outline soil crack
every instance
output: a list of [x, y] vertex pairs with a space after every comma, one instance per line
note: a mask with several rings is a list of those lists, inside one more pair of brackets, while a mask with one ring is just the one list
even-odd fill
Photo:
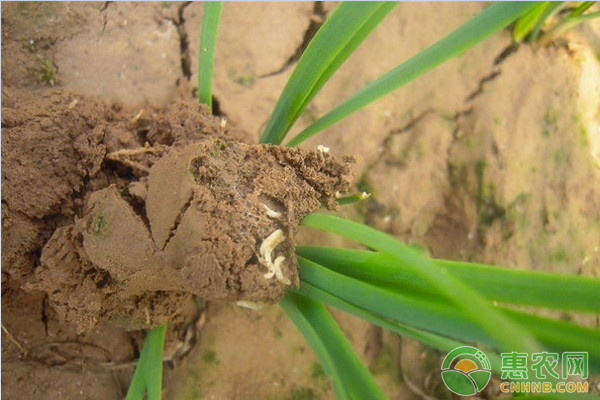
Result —
[[48, 326], [48, 315], [47, 311], [48, 303], [48, 296], [49, 295], [45, 294], [42, 301], [41, 314], [41, 322], [43, 323], [44, 327], [44, 336], [47, 337], [49, 332]]
[[502, 72], [500, 68], [498, 68], [502, 63], [512, 55], [516, 53], [519, 48], [519, 44], [512, 43], [502, 50], [499, 55], [495, 57], [492, 66], [493, 70], [488, 74], [479, 80], [477, 89], [475, 89], [465, 100], [465, 104], [473, 100], [479, 96], [483, 91], [486, 84], [492, 81], [498, 77]]
[[313, 11], [309, 19], [310, 21], [308, 26], [304, 34], [301, 44], [297, 47], [295, 51], [285, 62], [279, 69], [259, 76], [259, 78], [265, 78], [279, 74], [285, 71], [297, 62], [300, 58], [317, 32], [324, 23], [326, 16], [326, 12], [324, 9], [322, 1], [314, 1]]
[[174, 18], [166, 18], [175, 25], [179, 38], [181, 68], [183, 76], [189, 81], [192, 75], [191, 66], [191, 57], [189, 47], [189, 37], [185, 25], [184, 10], [193, 2], [187, 1], [178, 6], [177, 11], [177, 16]]
[[394, 129], [390, 130], [386, 137], [382, 141], [380, 147], [381, 151], [377, 158], [369, 164], [365, 169], [363, 176], [367, 175], [378, 163], [385, 159], [388, 152], [390, 142], [394, 136], [402, 134], [409, 131], [413, 128], [419, 123], [428, 115], [435, 111], [432, 109], [426, 109], [416, 116], [411, 119], [404, 125], [399, 128]]
[[495, 66], [499, 65], [503, 62], [510, 56], [514, 54], [519, 49], [519, 45], [517, 44], [509, 44], [494, 60], [493, 65]]
[[175, 234], [179, 226], [184, 215], [190, 206], [194, 198], [194, 194], [192, 190], [187, 201], [182, 207], [175, 219], [171, 228], [168, 236], [161, 250], [165, 250], [165, 249]]
[[501, 71], [497, 69], [493, 71], [489, 74], [485, 76], [479, 81], [477, 89], [470, 94], [465, 100], [465, 102], [468, 102], [474, 99], [478, 96], [483, 93], [484, 87], [487, 83], [492, 81], [496, 78], [501, 74]]
[[[460, 126], [459, 122], [462, 117], [466, 117], [470, 115], [473, 111], [473, 107], [471, 106], [463, 110], [457, 111], [452, 118], [448, 118], [448, 120], [453, 122], [454, 126], [454, 128], [452, 132], [452, 136], [453, 140], [455, 140], [459, 138]], [[448, 159], [450, 158], [449, 156]]]
[[109, 5], [112, 1], [105, 1], [100, 10], [102, 25], [101, 31], [100, 35], [104, 35], [108, 22], [107, 10]]

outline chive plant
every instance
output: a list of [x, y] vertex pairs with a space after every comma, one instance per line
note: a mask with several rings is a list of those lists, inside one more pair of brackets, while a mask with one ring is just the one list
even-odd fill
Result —
[[[431, 347], [447, 351], [462, 345], [475, 343], [486, 349], [496, 369], [501, 351], [563, 351], [576, 349], [589, 352], [590, 371], [600, 373], [600, 331], [570, 322], [540, 316], [520, 306], [594, 314], [600, 313], [600, 280], [585, 277], [509, 269], [493, 266], [428, 258], [390, 236], [367, 226], [334, 216], [313, 213], [302, 220], [302, 225], [343, 236], [365, 246], [365, 250], [300, 245], [296, 250], [300, 266], [300, 287], [289, 291], [279, 303], [304, 336], [332, 381], [338, 399], [382, 399], [386, 397], [325, 306], [335, 307], [389, 330], [418, 340]], [[562, 7], [563, 3], [501, 2], [492, 5], [450, 34], [367, 85], [310, 125], [286, 144], [295, 146], [342, 119], [456, 56], [516, 21], [513, 36], [516, 41], [537, 39], [545, 21]], [[261, 138], [261, 143], [280, 145], [293, 125], [326, 82], [395, 6], [392, 2], [342, 2], [325, 22], [306, 49], [282, 92]], [[159, 399], [162, 379], [162, 350], [166, 326], [161, 326], [149, 332], [127, 396], [128, 400], [141, 400], [146, 390], [149, 400]], [[212, 101], [212, 75], [217, 33], [222, 7], [222, 2], [206, 2], [200, 50], [198, 94], [200, 101], [210, 106]], [[590, 18], [590, 2], [583, 2], [553, 29], [558, 30]]]

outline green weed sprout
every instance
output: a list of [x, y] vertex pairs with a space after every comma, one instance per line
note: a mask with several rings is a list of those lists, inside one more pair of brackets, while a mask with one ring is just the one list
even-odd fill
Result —
[[[358, 223], [333, 216], [312, 213], [302, 221], [302, 225], [341, 235], [365, 246], [368, 250], [322, 247], [297, 247], [297, 254], [300, 265], [300, 287], [287, 293], [280, 304], [302, 333], [333, 382], [338, 399], [382, 399], [386, 398], [325, 306], [335, 307], [389, 330], [418, 340], [429, 346], [446, 351], [471, 342], [485, 347], [497, 366], [500, 352], [581, 349], [588, 352], [591, 372], [600, 373], [600, 331], [568, 322], [535, 315], [517, 308], [524, 306], [596, 314], [600, 312], [600, 281], [592, 278], [517, 270], [464, 262], [430, 259], [382, 232]], [[535, 3], [503, 2], [494, 4], [447, 36], [369, 84], [309, 126], [286, 144], [294, 146], [360, 109], [463, 52], [517, 20], [513, 33], [516, 41], [538, 37], [544, 21], [562, 6], [555, 3]], [[291, 128], [318, 92], [351, 54], [394, 7], [395, 3], [377, 2], [342, 2], [319, 30], [298, 62], [278, 101], [261, 138], [262, 143], [281, 144]], [[146, 386], [149, 400], [160, 399], [160, 368], [165, 326], [149, 331], [128, 395], [127, 400], [142, 400]], [[212, 73], [218, 25], [222, 4], [206, 2], [200, 50], [199, 99], [210, 106], [212, 99]], [[583, 14], [590, 6], [587, 1], [572, 11], [561, 26], [570, 26], [594, 14]], [[346, 203], [360, 200], [360, 195], [342, 201]]]

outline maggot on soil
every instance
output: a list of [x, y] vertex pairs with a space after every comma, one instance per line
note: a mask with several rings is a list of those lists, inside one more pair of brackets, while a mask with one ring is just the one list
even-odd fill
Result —
[[[28, 107], [3, 110], [2, 160], [3, 166], [3, 234], [16, 239], [4, 247], [18, 262], [2, 273], [10, 287], [14, 276], [26, 290], [43, 292], [60, 320], [75, 327], [76, 332], [84, 332], [107, 320], [128, 329], [140, 329], [182, 319], [184, 309], [194, 296], [208, 300], [233, 300], [276, 302], [289, 288], [299, 285], [298, 266], [294, 254], [296, 229], [301, 219], [322, 204], [330, 208], [336, 207], [335, 195], [348, 189], [351, 158], [338, 159], [322, 151], [305, 151], [269, 145], [250, 145], [233, 138], [205, 108], [194, 104], [178, 104], [165, 111], [123, 120], [124, 114], [117, 105], [110, 108], [91, 100], [56, 91], [30, 103]], [[23, 240], [15, 238], [30, 228], [40, 247], [23, 248]], [[35, 270], [24, 265], [32, 252], [40, 251], [39, 264]], [[44, 218], [55, 221], [54, 230], [42, 225]]]

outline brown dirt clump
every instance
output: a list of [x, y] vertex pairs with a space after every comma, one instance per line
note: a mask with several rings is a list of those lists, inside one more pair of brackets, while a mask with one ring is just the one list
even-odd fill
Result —
[[31, 272], [33, 265], [31, 256], [43, 243], [45, 225], [42, 220], [58, 215], [73, 215], [74, 195], [82, 189], [85, 181], [99, 172], [105, 151], [102, 141], [107, 123], [111, 119], [108, 110], [94, 102], [73, 103], [77, 99], [69, 94], [61, 96], [51, 92], [35, 97], [31, 96], [17, 107], [13, 106], [13, 96], [3, 96], [2, 117], [2, 240], [3, 282], [7, 276], [17, 281]]
[[[247, 145], [228, 136], [218, 120], [197, 107], [178, 107], [161, 112], [144, 112], [125, 119], [120, 106], [107, 107], [94, 101], [55, 92], [32, 101], [27, 109], [4, 107], [3, 112], [3, 244], [8, 261], [2, 275], [12, 286], [45, 293], [49, 304], [61, 320], [70, 323], [77, 332], [84, 332], [107, 320], [130, 329], [154, 326], [182, 317], [183, 310], [191, 298], [276, 302], [290, 287], [298, 285], [298, 266], [294, 256], [296, 228], [301, 219], [321, 204], [334, 208], [336, 193], [349, 188], [349, 159], [337, 160], [327, 153], [262, 145]], [[192, 111], [206, 120], [199, 127]]]
[[220, 121], [206, 118], [199, 105], [188, 102], [176, 102], [170, 107], [160, 110], [124, 110], [119, 104], [107, 105], [88, 97], [58, 90], [25, 90], [3, 87], [2, 104], [2, 247], [2, 282], [16, 288], [24, 282], [39, 262], [39, 255], [44, 244], [51, 236], [57, 226], [67, 224], [82, 208], [86, 197], [93, 191], [107, 186], [112, 183], [124, 185], [134, 177], [139, 176], [139, 172], [116, 164], [114, 160], [105, 160], [105, 155], [126, 148], [136, 148], [146, 144], [172, 144], [177, 140], [189, 140], [191, 136], [202, 137], [206, 132], [218, 129]]

